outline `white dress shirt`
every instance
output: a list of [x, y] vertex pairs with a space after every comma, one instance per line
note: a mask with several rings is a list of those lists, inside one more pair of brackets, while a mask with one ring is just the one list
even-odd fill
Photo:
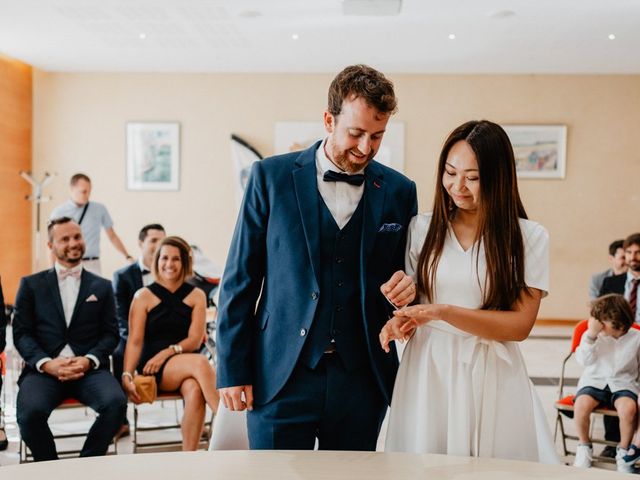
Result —
[[325, 152], [325, 147], [327, 140], [326, 138], [316, 151], [316, 163], [318, 190], [327, 207], [339, 228], [342, 229], [348, 223], [356, 209], [362, 197], [364, 190], [364, 183], [359, 186], [350, 184], [345, 182], [325, 182], [323, 178], [325, 171], [330, 170], [340, 173], [354, 174], [363, 173], [363, 170], [352, 173], [345, 172], [339, 169], [327, 156]]
[[[628, 270], [626, 279], [625, 283], [624, 298], [628, 300], [630, 299], [632, 280], [637, 277], [633, 276], [632, 272]], [[637, 307], [640, 306], [640, 284], [638, 287], [638, 295], [636, 303], [635, 322], [640, 324], [640, 308]]]
[[149, 268], [145, 265], [144, 264], [142, 259], [141, 256], [138, 260], [138, 266], [141, 272], [145, 272], [147, 273], [142, 273], [142, 279], [143, 287], [147, 287], [149, 285], [154, 282], [154, 279]]
[[[81, 282], [81, 278], [69, 275], [62, 279], [58, 276], [58, 283], [61, 300], [67, 328], [69, 327], [77, 300]], [[82, 263], [69, 269], [56, 262], [54, 266], [57, 276], [61, 271], [68, 270], [72, 272], [78, 272], [82, 273]], [[69, 344], [66, 344], [57, 357], [64, 357], [68, 358], [76, 356]], [[37, 361], [36, 368], [38, 371], [42, 372], [41, 366], [47, 361], [51, 360], [50, 356]], [[92, 360], [95, 368], [99, 367], [99, 360], [93, 355], [89, 354], [85, 356]]]
[[639, 379], [640, 357], [640, 331], [632, 328], [628, 332], [617, 339], [611, 336], [598, 335], [595, 342], [590, 340], [586, 331], [582, 337], [580, 345], [576, 348], [576, 360], [586, 368], [578, 381], [578, 389], [588, 386], [603, 389], [608, 385], [612, 393], [621, 390], [629, 390], [637, 395], [640, 391]]

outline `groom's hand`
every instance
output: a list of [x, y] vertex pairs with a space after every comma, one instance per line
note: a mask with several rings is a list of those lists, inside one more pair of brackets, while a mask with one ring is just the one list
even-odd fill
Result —
[[218, 391], [223, 401], [224, 406], [231, 411], [242, 411], [246, 409], [250, 411], [253, 410], [253, 398], [252, 385], [243, 385], [241, 386], [237, 386], [221, 388]]
[[403, 307], [411, 303], [415, 299], [416, 291], [413, 279], [403, 271], [398, 271], [393, 274], [389, 280], [380, 287], [381, 291], [390, 302], [397, 307]]

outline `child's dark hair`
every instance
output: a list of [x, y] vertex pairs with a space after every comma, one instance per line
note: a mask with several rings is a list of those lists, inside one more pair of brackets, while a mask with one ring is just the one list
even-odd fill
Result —
[[634, 322], [634, 317], [630, 306], [627, 300], [621, 294], [607, 294], [595, 299], [591, 304], [591, 316], [601, 322], [610, 321], [614, 329], [618, 330], [622, 330], [626, 333], [630, 329]]

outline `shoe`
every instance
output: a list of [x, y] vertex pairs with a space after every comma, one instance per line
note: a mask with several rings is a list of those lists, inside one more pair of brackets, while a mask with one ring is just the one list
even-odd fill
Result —
[[617, 467], [617, 471], [621, 473], [634, 473], [635, 470], [633, 466], [638, 457], [637, 457], [629, 463], [625, 462], [625, 457], [630, 456], [634, 456], [636, 454], [636, 450], [632, 451], [632, 455], [629, 455], [629, 450], [617, 446], [616, 463]]
[[602, 457], [611, 458], [615, 458], [616, 456], [616, 447], [610, 446], [606, 446], [603, 450], [600, 455]]
[[632, 444], [631, 444], [625, 455], [623, 455], [619, 460], [617, 456], [616, 459], [617, 464], [622, 463], [629, 467], [633, 467], [640, 458], [640, 448]]
[[120, 428], [114, 437], [116, 441], [117, 441], [122, 438], [126, 437], [130, 435], [130, 427], [128, 423], [124, 423], [126, 424], [122, 424]]
[[5, 451], [8, 447], [8, 441], [4, 428], [0, 428], [0, 451]]
[[590, 468], [592, 463], [593, 455], [593, 450], [591, 445], [578, 445], [576, 448], [576, 454], [573, 466], [581, 468]]

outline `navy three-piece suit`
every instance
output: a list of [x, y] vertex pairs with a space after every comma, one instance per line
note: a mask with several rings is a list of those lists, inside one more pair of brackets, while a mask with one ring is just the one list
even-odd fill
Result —
[[248, 428], [251, 448], [310, 449], [318, 437], [320, 449], [373, 450], [386, 409], [390, 401], [398, 363], [396, 352], [385, 353], [379, 345], [379, 332], [389, 318], [390, 309], [379, 289], [396, 270], [403, 270], [407, 228], [417, 209], [415, 184], [399, 173], [374, 161], [366, 167], [363, 196], [351, 219], [342, 229], [338, 228], [317, 189], [316, 152], [319, 142], [306, 150], [267, 159], [254, 163], [235, 230], [221, 286], [218, 325], [218, 388], [252, 384], [255, 402], [254, 410], [248, 413]]
[[[125, 417], [127, 400], [121, 388], [109, 371], [109, 356], [117, 345], [118, 337], [112, 288], [110, 282], [85, 270], [81, 274], [79, 291], [69, 326], [66, 322], [55, 268], [22, 278], [16, 298], [13, 332], [14, 344], [26, 364], [18, 381], [17, 419], [21, 435], [37, 461], [57, 458], [55, 444], [47, 420], [50, 414], [65, 398], [72, 397], [95, 410], [99, 415], [91, 428], [81, 452], [81, 456], [103, 455]], [[99, 369], [90, 368], [80, 379], [63, 382], [37, 370], [38, 362], [47, 357], [55, 359], [68, 343], [76, 356], [93, 355], [99, 362]]]

